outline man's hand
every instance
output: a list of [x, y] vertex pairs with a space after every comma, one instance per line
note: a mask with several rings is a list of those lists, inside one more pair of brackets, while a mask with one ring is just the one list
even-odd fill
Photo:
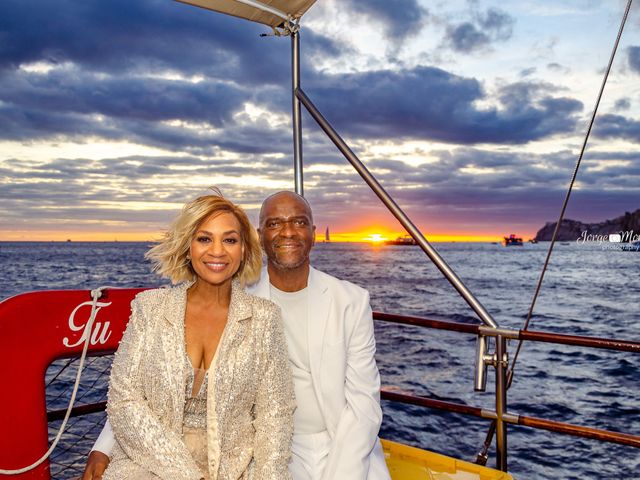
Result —
[[102, 476], [105, 470], [109, 464], [109, 457], [105, 454], [101, 452], [94, 450], [90, 454], [81, 480], [102, 480]]

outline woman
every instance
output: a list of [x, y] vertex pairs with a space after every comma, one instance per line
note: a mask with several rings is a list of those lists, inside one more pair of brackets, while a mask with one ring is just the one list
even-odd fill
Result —
[[111, 374], [107, 411], [117, 442], [109, 465], [104, 480], [155, 479], [283, 480], [291, 478], [288, 471], [294, 402], [293, 390], [284, 334], [278, 307], [268, 301], [248, 294], [242, 287], [258, 278], [261, 265], [261, 252], [257, 236], [244, 211], [219, 195], [206, 195], [186, 205], [161, 242], [145, 255], [154, 263], [155, 271], [170, 278], [177, 286], [146, 291], [134, 298], [130, 320], [114, 360]]

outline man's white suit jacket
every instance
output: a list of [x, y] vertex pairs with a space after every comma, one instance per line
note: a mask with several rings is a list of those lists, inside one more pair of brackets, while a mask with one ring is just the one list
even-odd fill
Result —
[[[367, 291], [349, 282], [338, 279], [311, 267], [308, 282], [309, 316], [309, 358], [314, 388], [332, 443], [322, 480], [391, 480], [377, 435], [383, 418], [379, 402], [380, 379], [374, 356], [375, 344], [372, 315]], [[93, 448], [110, 456], [115, 441], [108, 420]], [[270, 286], [267, 269], [263, 267], [262, 276], [257, 283], [247, 288], [250, 293], [270, 300]]]
[[[340, 280], [311, 267], [308, 282], [308, 341], [310, 366], [314, 389], [332, 442], [326, 467], [321, 480], [386, 480], [390, 478], [378, 436], [382, 418], [380, 403], [380, 379], [375, 360], [375, 344], [372, 314], [367, 291], [349, 282]], [[248, 288], [249, 292], [270, 300], [270, 285], [267, 271], [265, 267], [259, 282]]]

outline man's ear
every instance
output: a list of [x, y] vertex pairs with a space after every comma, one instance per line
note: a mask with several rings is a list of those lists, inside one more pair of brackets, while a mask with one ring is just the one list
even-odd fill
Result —
[[312, 237], [312, 246], [316, 245], [315, 244], [316, 234], [316, 227], [314, 224], [312, 227], [313, 236]]

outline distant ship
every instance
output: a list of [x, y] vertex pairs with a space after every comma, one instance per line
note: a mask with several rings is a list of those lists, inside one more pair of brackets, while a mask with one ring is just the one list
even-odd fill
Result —
[[514, 234], [510, 234], [509, 237], [503, 237], [502, 244], [502, 245], [506, 247], [513, 246], [523, 246], [523, 241], [521, 237], [516, 237], [516, 235]]
[[331, 242], [330, 241], [330, 235], [329, 228], [327, 225], [325, 232], [325, 238], [324, 242], [327, 243]]
[[400, 237], [399, 238], [398, 236], [396, 240], [387, 240], [383, 243], [386, 245], [393, 245], [404, 246], [417, 245], [417, 242], [409, 235], [405, 235]]

